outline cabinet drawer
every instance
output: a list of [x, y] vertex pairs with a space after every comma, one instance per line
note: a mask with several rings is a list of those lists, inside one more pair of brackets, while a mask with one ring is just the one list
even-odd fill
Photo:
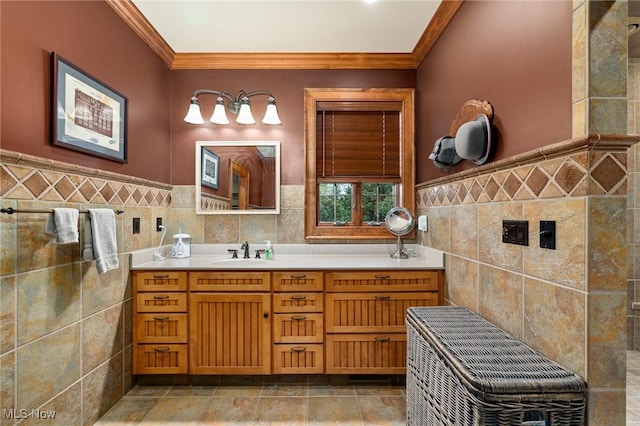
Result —
[[323, 327], [323, 314], [319, 313], [302, 313], [298, 314], [275, 314], [273, 325], [274, 329], [273, 334], [273, 339], [274, 343], [322, 343], [324, 330]]
[[169, 292], [165, 293], [137, 293], [137, 312], [186, 312], [187, 308], [187, 296], [186, 292]]
[[406, 366], [406, 333], [397, 333], [393, 334], [341, 334], [327, 335], [325, 343], [326, 353], [326, 372], [334, 374], [404, 374]]
[[134, 365], [134, 374], [184, 374], [188, 372], [187, 344], [175, 345], [139, 345], [134, 346], [135, 350]]
[[138, 343], [187, 343], [187, 314], [172, 314], [156, 313], [154, 314], [138, 314], [136, 317], [136, 338]]
[[276, 292], [288, 292], [311, 291], [323, 291], [323, 272], [296, 271], [290, 272], [273, 272], [273, 290]]
[[329, 292], [351, 292], [392, 291], [438, 291], [438, 286], [439, 272], [430, 270], [417, 270], [415, 271], [338, 271], [325, 273], [325, 289]]
[[187, 287], [187, 272], [165, 271], [153, 271], [151, 272], [134, 272], [133, 278], [134, 276], [135, 289], [138, 291], [186, 291]]
[[274, 361], [273, 370], [274, 374], [318, 374], [323, 373], [324, 366], [323, 355], [323, 345], [315, 344], [298, 344], [294, 345], [286, 344], [287, 345], [279, 344], [273, 347], [274, 354], [273, 357]]
[[307, 293], [289, 294], [277, 293], [273, 295], [273, 300], [274, 312], [290, 313], [301, 312], [323, 312], [323, 293]]
[[438, 296], [437, 292], [395, 293], [381, 293], [338, 293], [326, 294], [326, 307], [325, 312], [326, 332], [343, 332], [347, 333], [380, 332], [388, 333], [395, 332], [406, 332], [406, 326], [405, 319], [408, 308], [412, 306], [437, 306]]
[[191, 291], [231, 291], [238, 292], [243, 291], [252, 292], [271, 291], [270, 272], [219, 272], [189, 272], [189, 287]]

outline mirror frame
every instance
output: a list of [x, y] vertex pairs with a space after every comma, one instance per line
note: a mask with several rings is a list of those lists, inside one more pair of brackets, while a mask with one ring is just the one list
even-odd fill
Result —
[[[280, 145], [280, 141], [196, 141], [195, 172], [195, 206], [196, 214], [211, 215], [221, 214], [232, 215], [238, 214], [242, 215], [251, 214], [280, 214], [280, 176], [281, 172]], [[202, 157], [202, 147], [215, 147], [217, 146], [223, 147], [238, 146], [267, 146], [275, 148], [275, 189], [275, 208], [271, 209], [221, 210], [203, 210], [201, 205], [202, 191], [201, 179]]]

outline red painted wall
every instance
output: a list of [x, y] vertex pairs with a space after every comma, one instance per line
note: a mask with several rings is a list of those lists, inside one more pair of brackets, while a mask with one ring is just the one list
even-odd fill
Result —
[[[493, 160], [498, 160], [571, 138], [572, 36], [572, 3], [567, 1], [465, 1], [452, 21], [418, 69], [417, 76], [418, 107], [417, 114], [417, 184], [445, 175], [428, 158], [437, 139], [447, 134], [452, 121], [462, 105], [469, 99], [489, 100], [494, 109], [494, 123], [497, 134], [497, 149]], [[455, 168], [454, 172], [476, 166], [472, 162], [464, 161]]]
[[[171, 115], [172, 137], [172, 184], [194, 184], [195, 142], [201, 140], [221, 141], [226, 140], [277, 140], [281, 142], [281, 185], [302, 185], [304, 181], [304, 88], [337, 87], [394, 87], [415, 88], [415, 70], [376, 70], [372, 71], [354, 70], [224, 70], [198, 71], [173, 71], [172, 111]], [[193, 125], [183, 122], [192, 93], [198, 89], [228, 90], [234, 94], [241, 90], [250, 91], [260, 89], [270, 90], [275, 96], [280, 117], [283, 124], [279, 126], [267, 126], [260, 123], [252, 126], [239, 125], [234, 122], [235, 116], [228, 114], [232, 125], [222, 126], [209, 123], [202, 125]], [[259, 96], [251, 98], [254, 117], [258, 123], [263, 117], [267, 97]], [[204, 120], [208, 120], [215, 104], [215, 95], [206, 95], [199, 98]]]
[[[1, 84], [0, 117], [0, 148], [171, 184], [186, 185], [195, 183], [195, 140], [280, 140], [282, 151], [282, 184], [304, 184], [304, 87], [417, 87], [417, 182], [424, 182], [444, 175], [427, 158], [437, 138], [446, 134], [453, 118], [462, 104], [472, 98], [487, 100], [494, 106], [498, 145], [494, 161], [571, 137], [571, 2], [560, 1], [530, 2], [466, 1], [418, 70], [204, 70], [170, 71], [106, 3], [99, 1], [0, 1], [0, 80]], [[128, 164], [121, 164], [50, 144], [49, 53], [56, 52], [128, 97]], [[229, 125], [225, 127], [208, 124], [193, 127], [183, 121], [192, 92], [199, 88], [222, 89], [230, 91], [268, 89], [275, 94], [283, 125], [274, 127]], [[260, 120], [266, 97], [252, 98], [254, 113]], [[211, 114], [214, 96], [202, 96], [201, 103], [204, 115]], [[455, 171], [474, 166], [464, 161]]]
[[[0, 6], [0, 82], [1, 86], [0, 115], [0, 147], [9, 150], [166, 183], [170, 183], [169, 159], [170, 155], [170, 121], [171, 71], [139, 38], [104, 1], [1, 1]], [[127, 164], [122, 164], [50, 144], [50, 54], [52, 50], [128, 98], [128, 113]]]

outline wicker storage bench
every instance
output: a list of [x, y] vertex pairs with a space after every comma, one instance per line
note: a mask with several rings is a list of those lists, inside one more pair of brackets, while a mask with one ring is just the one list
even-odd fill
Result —
[[457, 307], [410, 307], [407, 314], [407, 424], [417, 426], [449, 425], [454, 426], [487, 425], [570, 425], [581, 426], [585, 424], [587, 386], [582, 378], [558, 365], [468, 309]]

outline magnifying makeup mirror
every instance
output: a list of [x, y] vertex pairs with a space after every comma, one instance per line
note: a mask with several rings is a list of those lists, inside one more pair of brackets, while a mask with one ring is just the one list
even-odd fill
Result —
[[405, 259], [409, 256], [404, 252], [404, 248], [400, 237], [406, 235], [412, 231], [415, 222], [413, 217], [409, 211], [402, 207], [395, 207], [388, 212], [385, 219], [385, 223], [388, 230], [393, 234], [397, 236], [397, 248], [395, 253], [391, 255], [391, 258], [400, 259]]

